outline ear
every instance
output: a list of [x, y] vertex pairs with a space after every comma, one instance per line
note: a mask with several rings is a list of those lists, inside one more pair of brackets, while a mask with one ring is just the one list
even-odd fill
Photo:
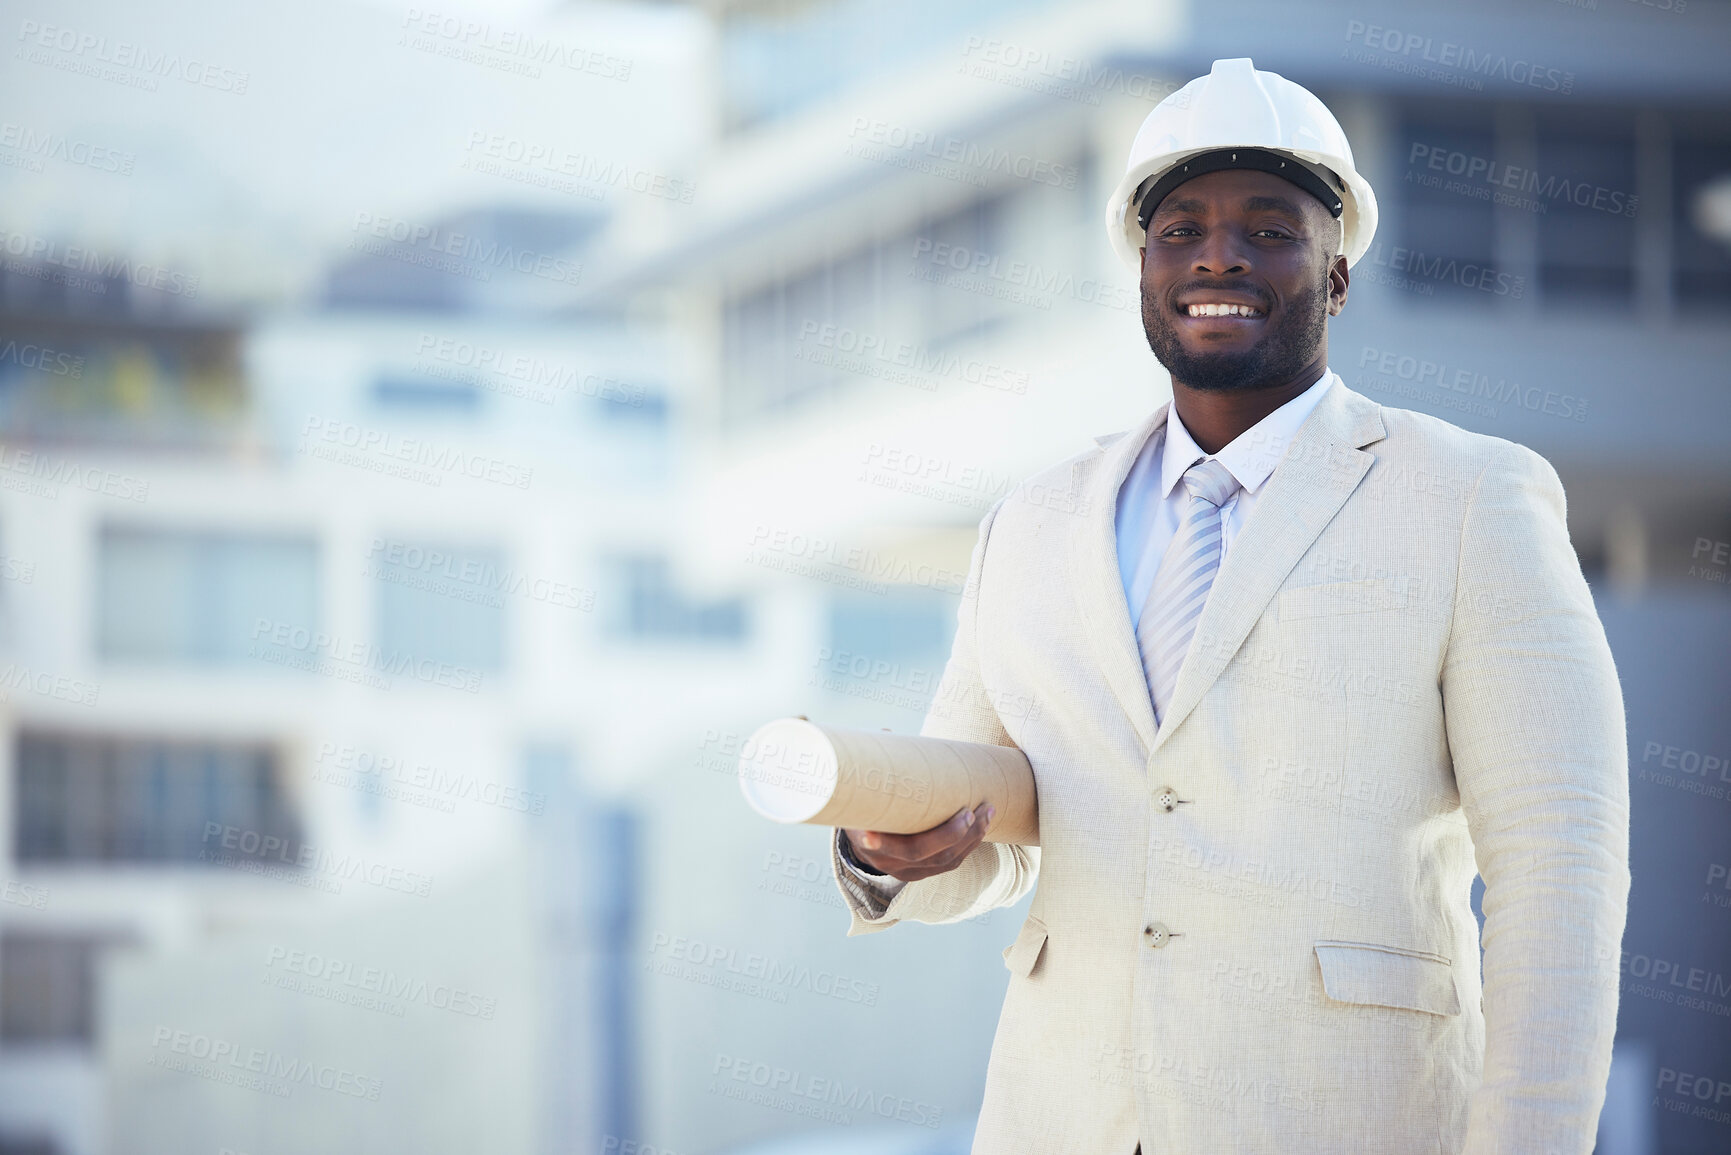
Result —
[[1350, 274], [1345, 255], [1338, 255], [1331, 261], [1328, 273], [1328, 313], [1332, 316], [1339, 315], [1344, 309], [1346, 303], [1350, 281]]

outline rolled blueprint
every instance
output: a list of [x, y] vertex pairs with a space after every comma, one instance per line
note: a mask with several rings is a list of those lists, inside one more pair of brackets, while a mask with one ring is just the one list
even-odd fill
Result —
[[816, 824], [902, 834], [921, 832], [944, 822], [962, 808], [990, 801], [997, 811], [985, 841], [1023, 845], [1039, 845], [1036, 784], [1027, 756], [1011, 747], [821, 726], [800, 718], [785, 718], [761, 726], [742, 747], [738, 770], [741, 790], [749, 804], [762, 815], [779, 822]]

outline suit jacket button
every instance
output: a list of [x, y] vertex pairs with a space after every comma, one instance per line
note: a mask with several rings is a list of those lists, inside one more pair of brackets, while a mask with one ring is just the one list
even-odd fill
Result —
[[1173, 811], [1180, 802], [1173, 787], [1168, 786], [1160, 789], [1155, 798], [1156, 804], [1164, 811], [1169, 813]]
[[1145, 940], [1150, 948], [1157, 949], [1164, 946], [1172, 934], [1163, 923], [1155, 922], [1146, 927], [1144, 932]]

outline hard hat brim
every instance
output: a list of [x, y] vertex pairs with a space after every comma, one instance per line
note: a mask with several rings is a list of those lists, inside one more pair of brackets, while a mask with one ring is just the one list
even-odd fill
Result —
[[[1112, 246], [1127, 267], [1140, 274], [1145, 236], [1131, 207], [1138, 190], [1193, 157], [1220, 150], [1222, 146], [1215, 144], [1165, 155], [1131, 167], [1117, 185], [1106, 207], [1106, 225]], [[1369, 184], [1351, 166], [1323, 153], [1247, 143], [1244, 148], [1292, 156], [1307, 163], [1327, 168], [1342, 179], [1342, 249], [1350, 268], [1368, 251], [1378, 218], [1375, 196]]]

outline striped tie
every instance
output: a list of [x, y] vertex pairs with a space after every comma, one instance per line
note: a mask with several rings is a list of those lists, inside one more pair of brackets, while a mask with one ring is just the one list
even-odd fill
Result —
[[1158, 723], [1174, 692], [1180, 671], [1222, 557], [1222, 521], [1220, 508], [1239, 488], [1238, 482], [1221, 462], [1209, 458], [1189, 467], [1181, 480], [1190, 497], [1176, 533], [1162, 559], [1140, 615], [1136, 635]]

